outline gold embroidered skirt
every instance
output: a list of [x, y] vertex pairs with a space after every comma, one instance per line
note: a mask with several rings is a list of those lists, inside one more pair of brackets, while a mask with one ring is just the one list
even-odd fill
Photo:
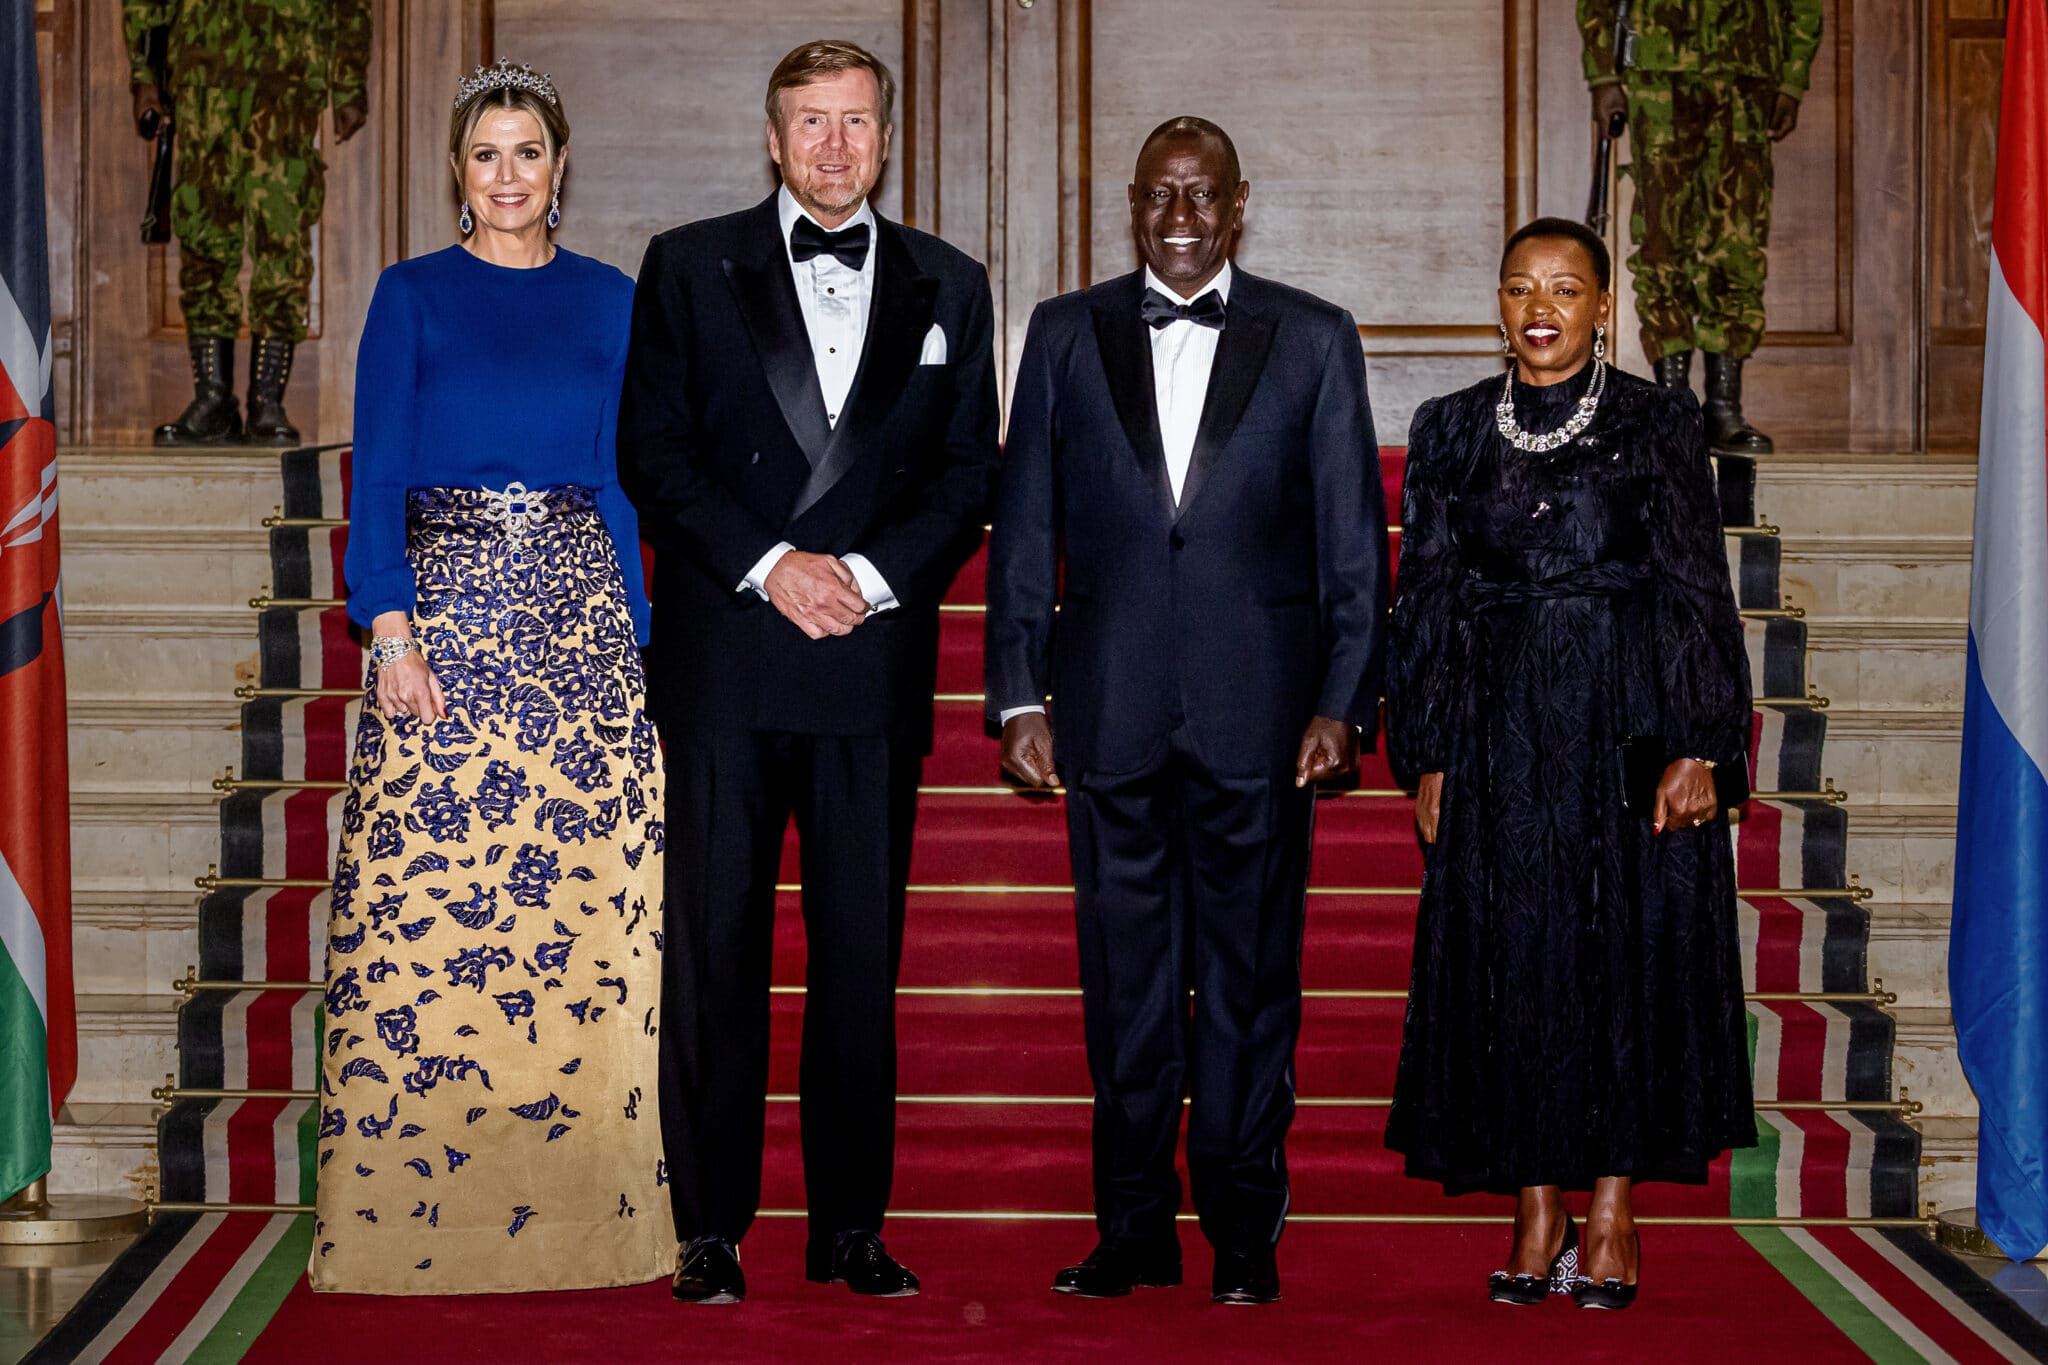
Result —
[[387, 720], [365, 705], [357, 732], [334, 883], [323, 1018], [317, 1218], [309, 1275], [314, 1289], [395, 1294], [503, 1292], [635, 1284], [672, 1273], [676, 1256], [656, 1097], [662, 902], [662, 769], [616, 554], [589, 489], [568, 486], [532, 494], [524, 504], [478, 490], [414, 489], [408, 496], [408, 554], [419, 590], [413, 626], [446, 697], [448, 717]]

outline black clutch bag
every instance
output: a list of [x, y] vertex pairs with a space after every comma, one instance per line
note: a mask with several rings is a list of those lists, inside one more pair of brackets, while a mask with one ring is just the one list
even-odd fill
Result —
[[[1631, 736], [1622, 740], [1620, 746], [1623, 763], [1623, 805], [1626, 810], [1644, 819], [1652, 819], [1656, 805], [1656, 793], [1667, 764], [1662, 739], [1656, 736]], [[1742, 804], [1749, 798], [1746, 763], [1716, 765], [1713, 770], [1718, 805], [1722, 814]]]

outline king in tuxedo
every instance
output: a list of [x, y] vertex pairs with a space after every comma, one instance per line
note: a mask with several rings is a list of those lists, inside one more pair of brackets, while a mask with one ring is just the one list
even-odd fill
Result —
[[894, 81], [881, 62], [849, 42], [815, 42], [792, 51], [769, 80], [767, 141], [783, 185], [763, 204], [656, 236], [639, 275], [618, 425], [621, 477], [656, 552], [649, 702], [666, 741], [668, 772], [664, 980], [659, 1098], [676, 1227], [686, 1243], [674, 1295], [689, 1302], [733, 1302], [745, 1296], [737, 1249], [761, 1202], [775, 883], [788, 823], [798, 829], [808, 966], [800, 1071], [802, 1149], [810, 1220], [807, 1275], [873, 1295], [916, 1294], [919, 1281], [885, 1252], [879, 1235], [892, 1181], [896, 1066], [894, 1002], [917, 789], [931, 734], [940, 598], [980, 538], [998, 466], [991, 295], [984, 267], [934, 238], [880, 218], [867, 199], [888, 152]]
[[1211, 1295], [1221, 1303], [1268, 1303], [1280, 1294], [1275, 1252], [1289, 1203], [1284, 1143], [1294, 1109], [1293, 1057], [1301, 1013], [1300, 965], [1316, 781], [1354, 769], [1361, 735], [1375, 731], [1387, 571], [1384, 501], [1357, 326], [1343, 309], [1235, 268], [1228, 259], [1249, 193], [1228, 135], [1203, 119], [1176, 118], [1152, 132], [1139, 155], [1129, 206], [1143, 270], [1040, 304], [1031, 319], [1015, 393], [991, 546], [986, 693], [1008, 773], [1030, 787], [1066, 783], [1087, 1052], [1094, 1088], [1094, 1189], [1099, 1245], [1053, 1281], [1057, 1291], [1103, 1297], [1182, 1280], [1175, 1156], [1185, 1095], [1192, 1199], [1216, 1258]]

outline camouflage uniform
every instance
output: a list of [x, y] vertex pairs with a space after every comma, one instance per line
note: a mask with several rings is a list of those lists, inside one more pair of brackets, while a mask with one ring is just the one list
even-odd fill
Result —
[[135, 82], [154, 80], [142, 57], [144, 35], [153, 27], [169, 25], [168, 61], [177, 129], [178, 179], [171, 202], [172, 226], [181, 247], [180, 292], [188, 334], [233, 338], [241, 331], [242, 305], [237, 281], [246, 242], [253, 263], [248, 312], [251, 335], [297, 342], [305, 337], [312, 259], [310, 236], [324, 204], [323, 166], [317, 144], [322, 111], [364, 100], [371, 33], [371, 0], [123, 0], [123, 18]]
[[[1652, 361], [1694, 349], [1742, 360], [1755, 351], [1765, 328], [1763, 301], [1772, 181], [1770, 123], [1775, 94], [1803, 97], [1822, 30], [1822, 0], [1633, 0], [1629, 25], [1636, 35], [1634, 62], [1626, 81], [1635, 195], [1630, 227], [1635, 249], [1630, 256], [1644, 351]], [[1621, 82], [1614, 69], [1614, 0], [1577, 0], [1587, 80], [1593, 86]]]

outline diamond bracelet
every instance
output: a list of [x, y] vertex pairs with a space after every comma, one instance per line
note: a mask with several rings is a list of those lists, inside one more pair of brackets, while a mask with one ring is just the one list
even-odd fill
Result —
[[370, 651], [380, 666], [390, 666], [410, 653], [421, 652], [417, 640], [409, 636], [381, 636], [373, 638]]

